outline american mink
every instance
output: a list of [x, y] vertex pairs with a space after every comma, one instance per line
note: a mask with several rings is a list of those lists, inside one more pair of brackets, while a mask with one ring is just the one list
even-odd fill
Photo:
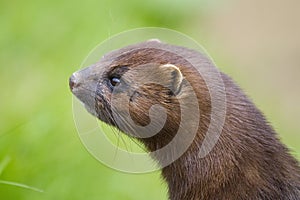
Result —
[[[198, 58], [198, 66], [205, 68], [207, 72], [214, 68], [213, 63], [208, 58], [198, 51], [178, 46], [171, 45], [153, 40], [128, 46], [111, 52], [102, 57], [100, 61], [89, 67], [74, 73], [69, 80], [70, 87], [74, 95], [85, 104], [88, 111], [104, 122], [116, 127], [125, 133], [140, 140], [150, 152], [156, 151], [169, 143], [175, 136], [180, 126], [181, 114], [180, 101], [191, 96], [192, 90], [186, 88], [188, 82], [196, 95], [197, 103], [183, 105], [193, 107], [194, 112], [190, 112], [187, 124], [190, 128], [197, 127], [196, 134], [187, 150], [176, 160], [162, 169], [162, 176], [167, 183], [171, 200], [218, 199], [291, 199], [300, 199], [300, 167], [296, 159], [291, 156], [287, 148], [278, 140], [277, 135], [264, 116], [234, 82], [226, 75], [220, 72], [220, 76], [224, 84], [226, 113], [225, 120], [218, 140], [215, 145], [205, 157], [199, 157], [199, 148], [202, 144], [209, 126], [212, 121], [212, 98], [211, 93], [201, 73], [194, 69], [188, 59], [173, 52], [183, 52], [191, 59]], [[149, 116], [149, 109], [156, 104], [161, 105], [166, 111], [165, 122], [155, 135], [150, 131], [160, 124]], [[172, 149], [164, 155], [153, 155], [159, 164], [166, 159], [173, 156]], [[155, 124], [149, 129], [138, 129], [136, 125], [140, 127], [145, 127], [149, 124]], [[176, 148], [181, 148], [181, 141], [178, 141]], [[175, 51], [165, 51], [164, 46]], [[212, 87], [218, 93], [219, 87]], [[146, 84], [135, 84], [142, 81]], [[113, 104], [117, 105], [117, 109], [113, 108]], [[128, 105], [129, 117], [126, 110]], [[216, 77], [210, 76], [210, 80]]]

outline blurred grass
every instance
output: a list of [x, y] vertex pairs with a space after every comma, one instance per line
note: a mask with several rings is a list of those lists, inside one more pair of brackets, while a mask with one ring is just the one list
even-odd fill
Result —
[[68, 77], [79, 68], [82, 61], [93, 47], [111, 35], [127, 29], [143, 26], [160, 26], [172, 28], [180, 27], [189, 15], [189, 11], [196, 1], [191, 1], [187, 4], [179, 1], [159, 1], [145, 2], [136, 0], [126, 1], [96, 1], [90, 0], [83, 2], [65, 0], [61, 1], [0, 1], [0, 67], [1, 101], [0, 108], [1, 112], [0, 121], [0, 160], [10, 157], [10, 162], [4, 163], [0, 180], [10, 181], [24, 184], [44, 190], [42, 194], [28, 189], [0, 183], [0, 199], [10, 200], [27, 199], [118, 199], [166, 199], [166, 188], [158, 173], [139, 175], [127, 174], [115, 171], [104, 166], [89, 155], [80, 142], [76, 132], [72, 116], [71, 94], [68, 87]]
[[[166, 186], [161, 179], [158, 172], [140, 175], [121, 173], [105, 167], [88, 154], [78, 138], [72, 116], [71, 94], [68, 88], [68, 78], [72, 72], [76, 71], [85, 57], [94, 46], [111, 35], [127, 29], [144, 26], [158, 26], [175, 29], [185, 33], [189, 30], [193, 30], [191, 23], [202, 23], [202, 18], [197, 14], [210, 11], [217, 1], [170, 1], [144, 1], [132, 0], [126, 1], [88, 0], [83, 3], [69, 0], [55, 1], [43, 0], [15, 1], [1, 0], [0, 5], [0, 83], [1, 87], [0, 120], [0, 180], [16, 182], [44, 190], [40, 193], [23, 188], [0, 183], [0, 199], [10, 200], [61, 199], [146, 199], [167, 199], [167, 194]], [[204, 35], [196, 37], [204, 39], [210, 36]]]

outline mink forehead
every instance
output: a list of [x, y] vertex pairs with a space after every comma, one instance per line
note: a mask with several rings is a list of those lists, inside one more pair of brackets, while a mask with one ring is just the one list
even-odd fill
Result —
[[141, 49], [137, 49], [127, 52], [124, 53], [120, 55], [115, 58], [114, 59], [111, 66], [114, 66], [112, 70], [115, 70], [115, 66], [119, 66], [121, 67], [123, 66], [134, 67], [145, 64], [150, 63], [165, 64], [169, 63], [178, 64], [182, 65], [182, 64], [186, 63], [185, 59], [184, 59], [177, 55], [171, 52], [165, 50], [154, 48], [145, 48]]
[[129, 70], [129, 67], [126, 65], [119, 65], [111, 67], [108, 73], [107, 74], [108, 77], [110, 78], [115, 77], [119, 78]]

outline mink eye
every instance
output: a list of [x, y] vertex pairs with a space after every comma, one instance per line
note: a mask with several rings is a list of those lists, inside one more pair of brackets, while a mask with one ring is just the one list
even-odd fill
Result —
[[121, 81], [120, 82], [120, 78], [115, 77], [111, 77], [109, 81], [110, 81], [111, 86], [114, 87], [119, 85]]

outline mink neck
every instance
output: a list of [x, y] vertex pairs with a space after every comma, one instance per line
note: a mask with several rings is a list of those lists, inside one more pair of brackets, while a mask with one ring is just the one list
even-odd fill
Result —
[[[203, 158], [199, 158], [199, 148], [203, 142], [200, 131], [190, 147], [181, 157], [171, 164], [162, 169], [162, 175], [168, 184], [170, 199], [174, 200], [185, 199], [192, 199], [197, 197], [197, 199], [232, 199], [231, 193], [246, 197], [250, 194], [254, 196], [256, 191], [261, 190], [267, 194], [268, 188], [265, 181], [276, 182], [277, 180], [287, 180], [295, 179], [289, 174], [299, 174], [299, 169], [298, 162], [289, 155], [285, 147], [274, 137], [275, 133], [271, 127], [265, 122], [259, 112], [254, 108], [253, 111], [257, 117], [261, 117], [262, 123], [252, 123], [245, 120], [236, 123], [234, 118], [227, 117], [224, 130], [221, 135], [217, 143], [209, 154]], [[283, 190], [288, 190], [288, 186], [287, 188]]]
[[[170, 197], [172, 199], [186, 199], [186, 195], [195, 193], [195, 190], [200, 192], [205, 196], [211, 195], [211, 191], [218, 189], [218, 184], [224, 181], [220, 180], [226, 178], [216, 174], [222, 174], [222, 169], [225, 164], [220, 162], [222, 158], [215, 155], [208, 156], [204, 158], [199, 158], [199, 146], [201, 146], [201, 141], [197, 138], [190, 147], [181, 157], [171, 164], [166, 167], [162, 169], [162, 176], [166, 181], [168, 185]], [[216, 167], [213, 162], [219, 163], [220, 165]], [[217, 152], [212, 152], [214, 154]]]

